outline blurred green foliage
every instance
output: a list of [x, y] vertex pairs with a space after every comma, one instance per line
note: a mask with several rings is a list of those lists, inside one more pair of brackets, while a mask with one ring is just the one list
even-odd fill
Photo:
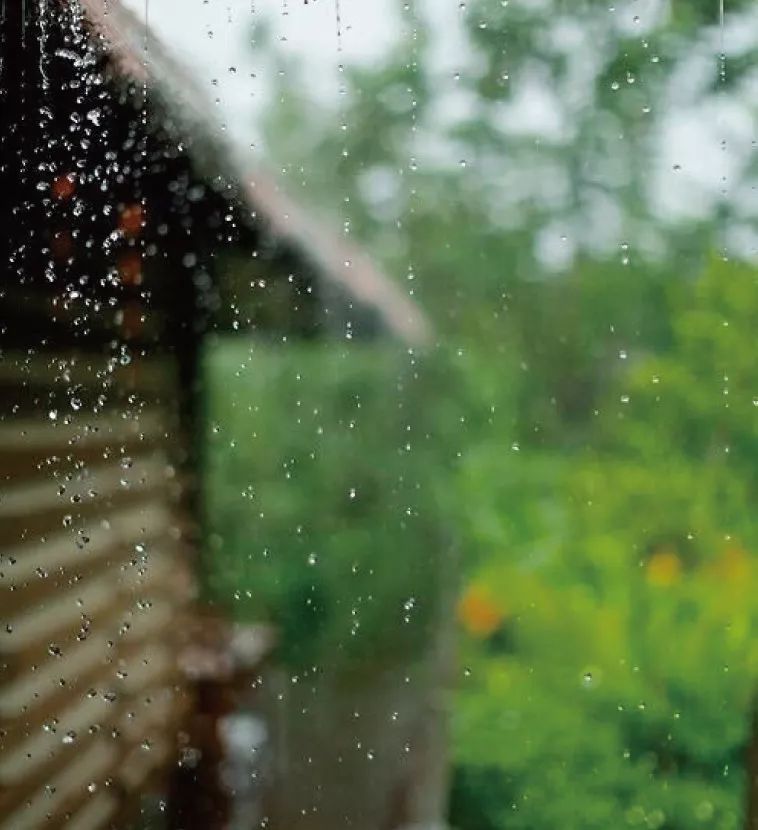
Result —
[[457, 610], [466, 636], [463, 652], [471, 673], [462, 685], [454, 719], [459, 770], [453, 801], [453, 822], [468, 829], [549, 827], [600, 828], [627, 826], [679, 828], [740, 828], [745, 788], [744, 760], [758, 673], [756, 551], [758, 547], [756, 418], [758, 371], [750, 353], [758, 319], [758, 277], [754, 270], [714, 260], [690, 298], [673, 316], [674, 341], [670, 349], [629, 362], [600, 409], [592, 446], [561, 463], [553, 456], [522, 454], [505, 476], [486, 449], [472, 455], [463, 474], [478, 506], [471, 528], [480, 559]]
[[399, 348], [337, 342], [305, 343], [283, 347], [233, 339], [217, 344], [207, 352], [209, 446], [206, 481], [210, 536], [206, 570], [209, 596], [226, 606], [237, 619], [272, 621], [280, 637], [280, 658], [295, 669], [317, 667], [334, 673], [373, 670], [419, 655], [429, 641], [452, 532], [447, 483], [456, 460], [461, 427], [458, 403], [438, 392], [458, 376], [465, 385], [465, 374], [450, 357], [423, 362]]
[[[266, 128], [272, 157], [316, 211], [340, 204], [339, 218], [429, 312], [442, 347], [421, 361], [371, 347], [223, 345], [209, 355], [211, 442], [208, 489], [214, 533], [208, 559], [208, 591], [241, 618], [264, 616], [281, 626], [283, 659], [297, 666], [339, 661], [340, 669], [361, 671], [425, 647], [445, 610], [432, 607], [450, 541], [461, 550], [465, 585], [456, 610], [462, 629], [460, 684], [453, 701], [453, 824], [461, 830], [606, 830], [619, 827], [725, 830], [742, 826], [746, 788], [744, 755], [757, 679], [755, 553], [758, 549], [758, 381], [753, 342], [758, 325], [758, 287], [754, 270], [715, 258], [737, 209], [724, 198], [709, 216], [683, 221], [651, 204], [651, 176], [663, 126], [677, 105], [702, 108], [712, 95], [750, 99], [756, 52], [750, 44], [720, 60], [717, 2], [604, 5], [588, 0], [474, 0], [459, 7], [469, 53], [451, 78], [439, 75], [418, 7], [401, 2], [398, 44], [380, 65], [345, 69], [338, 113], [309, 100], [296, 67], [276, 53], [279, 83]], [[548, 134], [521, 124], [517, 104], [535, 77], [550, 91], [560, 128]], [[546, 230], [560, 243], [557, 265], [544, 260]], [[439, 119], [451, 99], [467, 104], [457, 119]], [[728, 24], [751, 5], [745, 0], [726, 5]], [[405, 602], [417, 599], [407, 623]]]

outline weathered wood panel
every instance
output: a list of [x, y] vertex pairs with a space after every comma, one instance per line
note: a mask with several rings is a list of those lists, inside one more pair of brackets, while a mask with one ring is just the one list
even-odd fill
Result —
[[[0, 386], [7, 392], [0, 436], [0, 830], [32, 830], [39, 827], [101, 828], [118, 821], [131, 797], [145, 785], [154, 770], [174, 759], [176, 734], [189, 702], [177, 661], [187, 605], [192, 589], [181, 509], [182, 487], [174, 450], [181, 445], [173, 402], [177, 397], [166, 365], [143, 360], [144, 366], [114, 366], [100, 355], [10, 355], [0, 362]], [[97, 404], [103, 383], [107, 388], [107, 403]]]

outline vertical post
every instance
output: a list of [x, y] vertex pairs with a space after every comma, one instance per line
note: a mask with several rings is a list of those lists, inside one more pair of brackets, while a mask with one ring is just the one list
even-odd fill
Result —
[[0, 261], [6, 269], [14, 269], [17, 279], [33, 248], [28, 243], [38, 221], [39, 206], [35, 191], [37, 156], [42, 150], [38, 127], [41, 87], [41, 47], [38, 28], [39, 12], [39, 0], [0, 0], [0, 134], [0, 226], [3, 230], [0, 245]]
[[[3, 212], [2, 221], [7, 233], [12, 216], [11, 206], [20, 204], [17, 197], [19, 189], [19, 156], [22, 146], [20, 138], [23, 104], [23, 28], [25, 24], [24, 11], [21, 3], [10, 0], [3, 0], [0, 9], [0, 49], [3, 57], [0, 63], [0, 112], [2, 116], [0, 135], [0, 148], [2, 152], [0, 159], [0, 177], [4, 195], [1, 208]], [[3, 255], [2, 262], [8, 263], [8, 255]]]
[[750, 736], [746, 754], [746, 801], [745, 830], [758, 830], [758, 693], [754, 700], [751, 715], [751, 725]]
[[449, 701], [455, 684], [456, 640], [455, 606], [460, 587], [460, 551], [456, 539], [444, 539], [442, 543], [444, 552], [440, 562], [442, 576], [431, 663], [431, 686], [425, 708], [419, 760], [409, 793], [406, 820], [411, 827], [427, 830], [437, 830], [446, 826], [450, 783], [449, 738]]

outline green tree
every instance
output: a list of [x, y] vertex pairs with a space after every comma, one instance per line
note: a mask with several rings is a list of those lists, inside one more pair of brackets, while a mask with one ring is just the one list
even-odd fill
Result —
[[[750, 77], [756, 51], [749, 38], [725, 37], [726, 59], [721, 61], [718, 4], [711, 2], [606, 6], [592, 2], [474, 0], [461, 6], [459, 22], [466, 36], [456, 75], [435, 63], [428, 19], [414, 4], [398, 4], [400, 29], [396, 45], [379, 65], [360, 68], [345, 66], [338, 79], [343, 92], [333, 109], [310, 101], [300, 68], [274, 51], [279, 85], [267, 118], [267, 147], [297, 193], [323, 212], [329, 204], [345, 232], [361, 240], [430, 312], [441, 340], [479, 356], [485, 373], [494, 356], [511, 366], [519, 354], [526, 377], [503, 379], [521, 389], [516, 439], [563, 442], [566, 427], [587, 427], [597, 396], [620, 353], [661, 346], [668, 338], [669, 283], [693, 280], [711, 249], [723, 247], [725, 228], [741, 228], [739, 212], [725, 196], [715, 210], [697, 220], [681, 221], [666, 216], [650, 199], [663, 122], [681, 108], [724, 98], [751, 118]], [[749, 2], [727, 3], [726, 25], [754, 31]], [[451, 95], [468, 101], [464, 115], [444, 119]], [[531, 96], [544, 110], [542, 120], [523, 115]]]

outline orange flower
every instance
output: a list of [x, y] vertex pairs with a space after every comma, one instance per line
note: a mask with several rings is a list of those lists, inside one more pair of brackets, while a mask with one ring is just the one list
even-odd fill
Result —
[[504, 613], [500, 606], [494, 601], [489, 591], [477, 586], [471, 586], [465, 591], [458, 604], [457, 615], [464, 628], [470, 635], [481, 638], [489, 637], [500, 625], [504, 617]]
[[662, 549], [652, 554], [647, 562], [646, 571], [646, 578], [649, 584], [658, 587], [669, 587], [677, 583], [681, 577], [682, 568], [680, 559], [674, 550], [670, 549]]
[[750, 576], [750, 556], [740, 545], [731, 545], [724, 550], [718, 559], [713, 562], [710, 570], [714, 576], [726, 582], [742, 583], [748, 581]]

